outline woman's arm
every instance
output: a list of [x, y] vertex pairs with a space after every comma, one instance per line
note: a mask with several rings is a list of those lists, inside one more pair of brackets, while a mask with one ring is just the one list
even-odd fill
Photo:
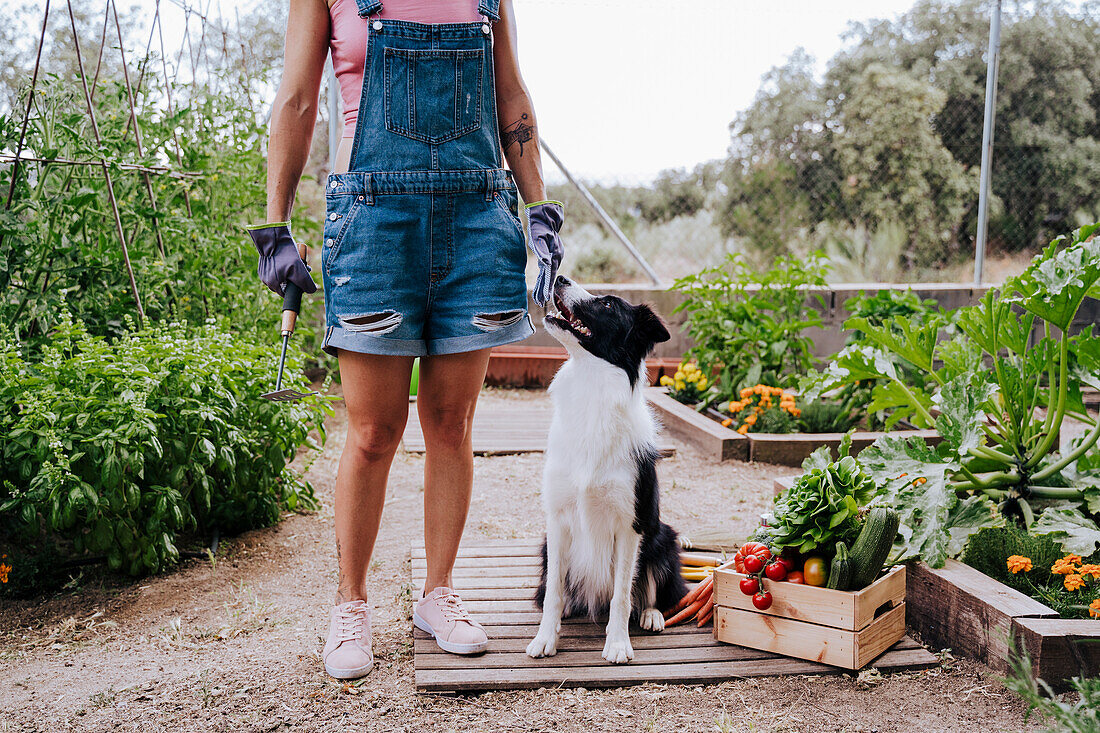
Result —
[[284, 51], [284, 70], [273, 105], [268, 149], [267, 222], [281, 222], [290, 220], [296, 189], [310, 152], [317, 111], [319, 93], [330, 36], [330, 18], [326, 0], [290, 0]]
[[540, 202], [546, 198], [536, 121], [530, 97], [521, 75], [518, 62], [515, 19], [511, 0], [501, 0], [501, 19], [496, 25], [493, 53], [498, 121], [504, 154], [513, 173], [521, 196], [526, 203]]

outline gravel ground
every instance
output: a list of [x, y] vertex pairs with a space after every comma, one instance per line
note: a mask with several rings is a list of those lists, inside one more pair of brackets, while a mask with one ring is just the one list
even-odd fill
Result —
[[[288, 515], [278, 526], [223, 539], [216, 562], [189, 560], [172, 572], [134, 582], [91, 574], [80, 576], [64, 593], [32, 600], [2, 602], [0, 616], [0, 731], [272, 731], [276, 730], [465, 731], [539, 730], [570, 731], [1013, 731], [1035, 729], [1039, 721], [1024, 722], [1025, 707], [984, 666], [948, 658], [939, 669], [882, 676], [796, 677], [735, 680], [709, 686], [646, 685], [616, 690], [543, 690], [455, 696], [416, 694], [413, 682], [409, 568], [409, 541], [421, 533], [422, 458], [399, 452], [393, 467], [384, 519], [369, 577], [377, 668], [359, 685], [342, 685], [324, 675], [319, 656], [336, 578], [332, 525], [332, 481], [347, 428], [342, 408], [330, 421], [328, 445], [319, 456], [299, 458], [322, 501], [319, 512]], [[792, 470], [763, 464], [715, 463], [681, 443], [675, 456], [661, 463], [664, 519], [685, 533], [715, 530], [742, 536], [772, 498], [771, 478]], [[468, 523], [467, 539], [533, 537], [543, 532], [537, 497], [543, 457], [538, 454], [476, 458], [475, 500]], [[486, 390], [482, 404], [546, 400], [543, 392]]]

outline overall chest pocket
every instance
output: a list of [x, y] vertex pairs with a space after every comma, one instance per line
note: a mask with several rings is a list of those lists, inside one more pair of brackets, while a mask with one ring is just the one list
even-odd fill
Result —
[[484, 69], [484, 52], [480, 49], [458, 50], [434, 49], [429, 50], [386, 48], [384, 54], [384, 95], [385, 123], [388, 130], [419, 141], [436, 144], [455, 139], [479, 128], [481, 124], [482, 88]]

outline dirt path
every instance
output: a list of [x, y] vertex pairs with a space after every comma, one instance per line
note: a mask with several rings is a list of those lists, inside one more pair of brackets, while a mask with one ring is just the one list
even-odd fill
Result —
[[[956, 661], [940, 669], [861, 681], [848, 677], [803, 677], [744, 680], [703, 687], [650, 685], [618, 690], [547, 690], [450, 697], [414, 693], [409, 614], [409, 544], [421, 531], [422, 458], [400, 452], [393, 467], [384, 521], [370, 575], [377, 667], [359, 687], [338, 684], [323, 673], [319, 657], [336, 577], [332, 536], [331, 484], [346, 430], [341, 410], [330, 422], [328, 446], [307, 471], [323, 505], [314, 515], [289, 515], [279, 526], [223, 540], [216, 563], [190, 560], [174, 572], [133, 583], [87, 578], [74, 589], [47, 599], [3, 603], [0, 619], [0, 731], [77, 730], [270, 731], [274, 730], [607, 731], [1013, 731], [1025, 729], [1024, 708], [984, 666]], [[664, 517], [680, 530], [719, 529], [747, 533], [771, 497], [771, 476], [790, 470], [765, 465], [717, 464], [680, 444], [678, 454], [661, 465]], [[466, 537], [502, 538], [536, 536], [543, 530], [537, 495], [542, 455], [477, 458], [475, 498]], [[486, 391], [483, 401], [520, 403], [546, 399], [543, 393]]]

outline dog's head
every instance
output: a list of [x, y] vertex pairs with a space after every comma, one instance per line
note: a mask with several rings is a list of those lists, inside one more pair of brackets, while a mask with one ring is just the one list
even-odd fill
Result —
[[595, 296], [560, 274], [555, 281], [552, 300], [556, 313], [548, 313], [544, 319], [545, 328], [572, 353], [581, 349], [625, 371], [633, 388], [638, 377], [641, 360], [659, 343], [669, 340], [670, 334], [658, 315], [646, 304], [633, 305], [614, 295]]

